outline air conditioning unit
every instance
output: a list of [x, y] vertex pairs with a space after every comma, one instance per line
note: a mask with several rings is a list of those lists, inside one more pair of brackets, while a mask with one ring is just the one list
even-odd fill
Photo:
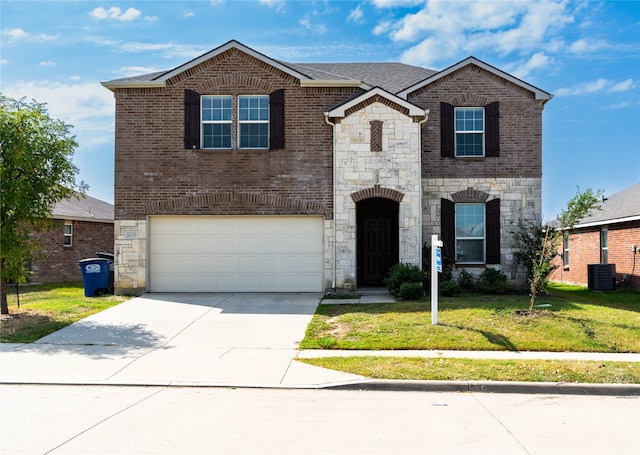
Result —
[[588, 290], [616, 290], [615, 281], [616, 273], [615, 264], [588, 264]]

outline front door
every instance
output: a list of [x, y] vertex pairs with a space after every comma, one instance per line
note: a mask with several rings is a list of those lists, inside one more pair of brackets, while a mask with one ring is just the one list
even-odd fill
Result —
[[379, 198], [372, 198], [358, 202], [358, 219], [357, 245], [358, 253], [358, 286], [382, 286], [391, 266], [398, 262], [398, 203], [389, 199]]

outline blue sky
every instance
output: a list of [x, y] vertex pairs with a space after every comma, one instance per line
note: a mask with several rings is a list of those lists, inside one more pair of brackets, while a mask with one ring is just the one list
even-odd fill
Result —
[[552, 219], [581, 188], [603, 189], [608, 196], [640, 181], [640, 1], [546, 1], [542, 2], [397, 0], [343, 1], [270, 0], [250, 1], [215, 0], [203, 1], [1, 1], [0, 6], [0, 91], [8, 97], [33, 99], [47, 103], [50, 115], [71, 124], [79, 144], [73, 160], [80, 170], [77, 180], [90, 184], [90, 195], [113, 203], [114, 103], [112, 93], [100, 85], [101, 81], [172, 68], [233, 39], [274, 58], [292, 62], [398, 61], [440, 70], [472, 55], [555, 95], [543, 113], [543, 218]]

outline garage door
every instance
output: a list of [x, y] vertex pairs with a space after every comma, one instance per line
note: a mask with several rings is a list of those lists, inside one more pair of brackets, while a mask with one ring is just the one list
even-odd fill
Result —
[[323, 217], [285, 216], [256, 216], [236, 217], [202, 216], [168, 216], [150, 218], [149, 258], [150, 290], [154, 292], [321, 292], [323, 288]]

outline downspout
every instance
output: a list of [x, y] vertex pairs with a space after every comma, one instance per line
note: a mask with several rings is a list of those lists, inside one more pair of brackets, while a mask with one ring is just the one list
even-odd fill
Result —
[[332, 126], [332, 170], [333, 174], [332, 183], [332, 190], [333, 194], [332, 198], [333, 214], [333, 245], [332, 278], [332, 289], [335, 294], [336, 291], [337, 257], [337, 248], [336, 241], [337, 237], [336, 218], [336, 161], [335, 163], [336, 155], [336, 131], [335, 133], [336, 124], [329, 121], [329, 112], [324, 112], [325, 123]]
[[422, 270], [423, 260], [423, 209], [424, 211], [423, 202], [422, 175], [422, 134], [421, 130], [423, 125], [427, 122], [430, 111], [428, 109], [424, 111], [424, 118], [418, 122], [419, 130], [418, 128], [419, 138], [419, 171], [420, 175], [419, 182], [419, 195], [420, 199], [419, 222], [419, 266]]

